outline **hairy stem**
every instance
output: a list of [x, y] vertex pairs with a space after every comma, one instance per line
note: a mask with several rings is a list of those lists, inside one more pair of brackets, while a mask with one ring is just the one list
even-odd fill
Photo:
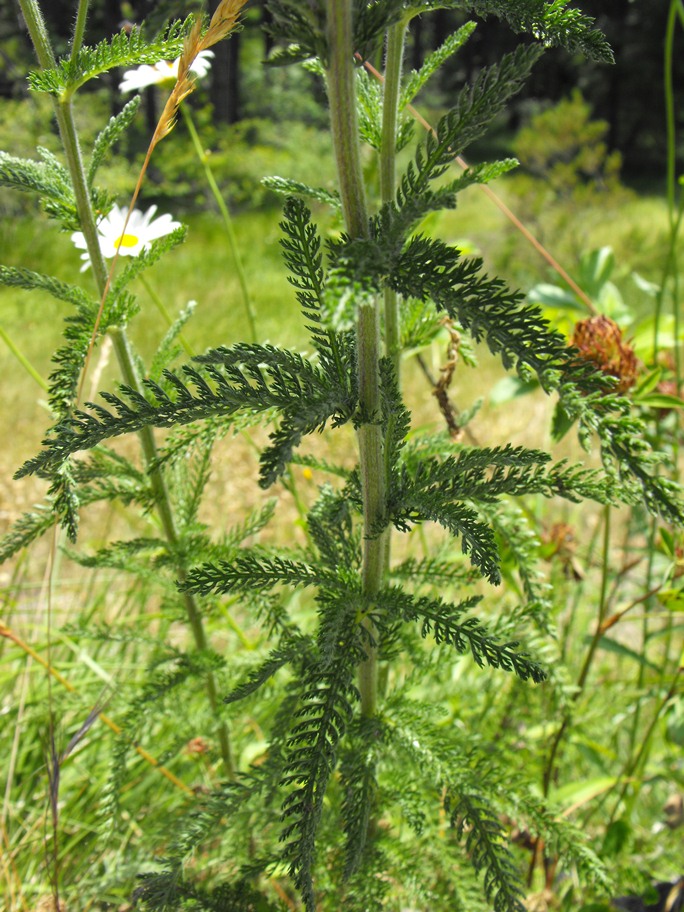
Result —
[[[362, 300], [358, 309], [357, 335], [359, 371], [359, 406], [364, 422], [358, 430], [361, 481], [362, 485], [364, 538], [362, 580], [364, 593], [369, 605], [381, 586], [384, 566], [384, 535], [378, 535], [376, 530], [382, 524], [386, 499], [382, 431], [379, 423], [380, 395], [378, 362], [380, 351], [379, 315], [376, 301]], [[347, 230], [351, 237], [367, 237], [369, 231], [359, 147], [352, 34], [352, 0], [327, 0], [327, 15], [329, 52], [328, 85], [332, 133], [340, 193]], [[367, 617], [364, 622], [368, 638], [366, 659], [360, 663], [359, 676], [362, 715], [372, 717], [377, 709], [378, 678], [377, 657], [377, 631]]]
[[[380, 157], [380, 178], [381, 200], [383, 204], [394, 200], [396, 180], [396, 157], [398, 108], [406, 26], [401, 21], [391, 27], [388, 32], [385, 70], [383, 88], [383, 112]], [[400, 372], [400, 329], [398, 296], [394, 290], [387, 287], [384, 291], [385, 343], [385, 353], [391, 360], [398, 379]]]
[[75, 63], [79, 52], [82, 46], [85, 30], [89, 6], [89, 0], [79, 0], [72, 42], [71, 53], [71, 62]]
[[340, 194], [346, 227], [351, 237], [368, 237], [369, 228], [358, 136], [355, 77], [353, 59], [352, 5], [350, 0], [327, 0], [327, 14], [329, 53], [328, 88], [333, 146], [336, 162]]
[[[86, 242], [98, 290], [103, 295], [107, 284], [108, 270], [100, 248], [96, 223], [92, 209], [84, 165], [74, 120], [71, 99], [55, 98], [55, 111], [74, 191], [79, 220]], [[160, 469], [156, 467], [157, 451], [153, 430], [147, 426], [139, 432], [144, 463], [147, 468], [154, 494], [157, 512], [170, 550], [177, 553], [179, 537], [168, 490]], [[40, 65], [44, 68], [54, 66], [55, 59], [39, 7], [35, 0], [19, 0]], [[125, 329], [113, 326], [109, 331], [124, 383], [142, 395], [142, 387]], [[217, 720], [222, 759], [228, 775], [234, 776], [234, 766], [228, 730], [225, 722], [217, 717], [220, 703], [216, 678], [210, 671], [206, 677], [207, 693], [212, 710]], [[193, 595], [185, 592], [184, 604], [188, 621], [197, 649], [204, 650], [209, 647], [199, 607]], [[179, 564], [177, 571], [180, 581], [185, 578], [185, 568]]]

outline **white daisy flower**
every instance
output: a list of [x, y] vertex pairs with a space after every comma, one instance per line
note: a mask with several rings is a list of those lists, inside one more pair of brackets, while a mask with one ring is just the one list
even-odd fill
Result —
[[[113, 258], [118, 250], [120, 256], [137, 256], [153, 241], [164, 236], [181, 227], [181, 223], [174, 221], [170, 215], [166, 214], [154, 219], [157, 208], [154, 204], [144, 212], [134, 209], [124, 229], [128, 209], [114, 205], [111, 211], [99, 221], [97, 226], [101, 252], [105, 258]], [[71, 240], [77, 248], [85, 251], [81, 256], [83, 263], [81, 271], [87, 270], [91, 264], [84, 235], [81, 231], [72, 233]]]
[[[122, 81], [119, 85], [119, 91], [124, 92], [139, 91], [153, 85], [174, 84], [178, 76], [179, 58], [173, 61], [162, 60], [153, 65], [142, 65], [134, 69], [126, 71]], [[199, 52], [190, 68], [190, 72], [195, 74], [200, 79], [205, 77], [209, 72], [214, 52], [209, 50]]]

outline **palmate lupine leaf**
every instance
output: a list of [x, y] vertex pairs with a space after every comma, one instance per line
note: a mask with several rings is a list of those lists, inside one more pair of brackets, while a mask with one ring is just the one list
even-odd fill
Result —
[[109, 40], [105, 40], [93, 47], [83, 46], [74, 60], [69, 56], [59, 61], [56, 67], [29, 73], [29, 85], [32, 90], [60, 96], [72, 93], [88, 81], [115, 67], [155, 64], [162, 59], [170, 60], [179, 56], [182, 50], [184, 38], [194, 22], [194, 17], [189, 17], [185, 20], [172, 23], [163, 37], [151, 40], [146, 39], [140, 29], [135, 27], [128, 33], [121, 31]]
[[320, 429], [330, 419], [337, 425], [350, 419], [356, 404], [348, 388], [340, 388], [319, 368], [295, 353], [268, 346], [239, 344], [229, 349], [218, 349], [196, 359], [205, 367], [203, 373], [188, 365], [183, 368], [184, 380], [175, 373], [165, 372], [172, 389], [171, 395], [150, 380], [146, 382], [149, 399], [126, 387], [121, 388], [123, 397], [104, 392], [102, 396], [112, 410], [90, 403], [91, 412], [79, 411], [62, 422], [45, 444], [46, 449], [23, 466], [17, 477], [37, 472], [50, 474], [75, 452], [92, 447], [101, 441], [139, 430], [145, 426], [170, 427], [220, 415], [228, 416], [245, 409], [254, 412], [275, 408], [284, 416], [280, 429], [271, 436], [272, 444], [263, 454], [261, 484], [267, 487], [284, 467], [288, 450], [297, 445], [302, 436]]

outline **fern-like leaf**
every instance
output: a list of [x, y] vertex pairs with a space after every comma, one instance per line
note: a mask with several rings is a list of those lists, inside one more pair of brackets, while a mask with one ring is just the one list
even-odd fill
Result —
[[341, 202], [338, 192], [319, 187], [314, 187], [295, 180], [278, 176], [268, 176], [261, 179], [262, 185], [275, 192], [288, 197], [292, 196], [307, 197], [326, 204], [336, 210], [341, 210]]
[[485, 893], [496, 912], [526, 912], [523, 903], [523, 889], [517, 869], [505, 843], [505, 831], [496, 814], [478, 793], [456, 790], [447, 794], [445, 806], [459, 837], [465, 836], [465, 845], [471, 862], [478, 873], [482, 873]]
[[268, 590], [279, 584], [294, 586], [319, 586], [330, 582], [330, 573], [322, 573], [304, 563], [277, 557], [270, 558], [245, 552], [229, 561], [222, 562], [218, 565], [206, 564], [191, 571], [181, 588], [202, 595], [213, 593], [219, 594], [234, 591], [241, 592], [257, 590]]
[[91, 412], [77, 411], [73, 417], [65, 419], [45, 443], [46, 449], [23, 466], [17, 477], [36, 472], [49, 474], [75, 452], [91, 448], [101, 441], [139, 430], [145, 426], [168, 427], [220, 415], [228, 416], [242, 410], [261, 411], [277, 407], [283, 415], [282, 426], [271, 436], [272, 444], [262, 456], [262, 485], [268, 487], [283, 470], [290, 452], [305, 435], [321, 429], [329, 419], [340, 425], [351, 418], [355, 403], [350, 389], [333, 386], [326, 374], [299, 355], [269, 346], [239, 344], [230, 349], [218, 349], [195, 359], [206, 367], [203, 373], [187, 365], [183, 371], [192, 388], [173, 372], [164, 373], [172, 388], [171, 395], [150, 380], [146, 383], [150, 400], [127, 387], [121, 389], [127, 400], [109, 393], [101, 394], [112, 410], [90, 402]]
[[399, 104], [400, 111], [414, 100], [416, 96], [440, 67], [463, 46], [472, 34], [476, 27], [475, 22], [466, 22], [464, 25], [448, 36], [438, 48], [428, 54], [419, 70], [411, 73], [407, 82], [401, 93]]
[[140, 95], [136, 95], [129, 101], [119, 113], [110, 118], [109, 122], [96, 138], [89, 164], [87, 178], [89, 186], [92, 184], [98, 169], [112, 146], [125, 131], [133, 120], [140, 106], [142, 99]]
[[578, 52], [586, 54], [591, 59], [610, 64], [615, 59], [604, 35], [593, 27], [594, 20], [577, 9], [568, 8], [570, 0], [492, 0], [424, 0], [410, 0], [409, 7], [414, 16], [435, 9], [453, 8], [460, 10], [466, 9], [482, 17], [494, 15], [502, 19], [516, 32], [529, 34], [546, 45], [563, 47], [573, 53]]
[[296, 714], [299, 720], [291, 730], [288, 740], [282, 785], [294, 787], [283, 802], [283, 820], [286, 824], [280, 837], [285, 843], [283, 853], [290, 865], [290, 874], [301, 894], [307, 912], [315, 912], [315, 898], [312, 872], [316, 850], [316, 841], [327, 785], [337, 763], [337, 746], [349, 723], [352, 713], [352, 704], [358, 697], [354, 682], [355, 666], [349, 659], [349, 652], [340, 650], [339, 661], [326, 663], [323, 670], [314, 663], [306, 668], [301, 705]]
[[251, 671], [246, 679], [222, 699], [227, 704], [242, 700], [250, 696], [258, 690], [283, 667], [299, 659], [311, 649], [312, 642], [309, 637], [296, 633], [289, 633], [285, 641], [275, 649], [271, 651], [266, 659], [256, 668]]
[[115, 67], [154, 64], [163, 59], [174, 59], [181, 53], [185, 36], [193, 24], [194, 17], [189, 17], [184, 21], [178, 20], [169, 26], [165, 36], [151, 41], [145, 38], [141, 30], [135, 27], [128, 33], [121, 31], [110, 40], [105, 40], [93, 47], [83, 46], [73, 60], [70, 56], [59, 61], [56, 67], [30, 73], [29, 84], [32, 90], [60, 96], [69, 96], [88, 81]]
[[473, 596], [456, 605], [441, 600], [424, 597], [415, 597], [395, 587], [388, 587], [380, 591], [377, 603], [389, 617], [400, 615], [407, 621], [421, 621], [423, 637], [432, 635], [437, 643], [445, 642], [461, 653], [470, 652], [476, 663], [481, 667], [485, 665], [513, 672], [523, 680], [531, 679], [537, 684], [545, 679], [545, 671], [527, 655], [516, 650], [517, 642], [502, 643], [485, 628], [480, 621], [473, 617], [462, 619], [463, 615], [482, 601], [480, 596]]

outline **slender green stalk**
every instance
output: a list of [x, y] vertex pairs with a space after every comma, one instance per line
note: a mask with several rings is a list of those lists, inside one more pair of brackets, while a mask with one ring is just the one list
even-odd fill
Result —
[[[359, 406], [364, 421], [358, 432], [363, 508], [364, 541], [362, 579], [364, 594], [370, 602], [381, 586], [384, 566], [384, 536], [373, 532], [382, 522], [385, 509], [386, 491], [382, 431], [379, 423], [380, 399], [379, 373], [380, 337], [378, 307], [374, 300], [361, 300], [358, 310], [357, 335], [359, 371]], [[367, 237], [369, 229], [359, 148], [352, 38], [352, 0], [327, 0], [328, 45], [329, 49], [328, 87], [333, 144], [337, 167], [339, 187], [346, 227], [351, 237]], [[367, 648], [367, 658], [360, 664], [359, 675], [362, 714], [370, 718], [377, 710], [378, 675], [377, 660], [377, 632], [367, 617], [364, 623], [372, 645]]]
[[47, 391], [49, 387], [47, 383], [44, 379], [33, 366], [23, 353], [17, 347], [14, 342], [4, 329], [0, 325], [0, 336], [10, 351], [21, 365], [43, 390]]
[[567, 710], [552, 742], [543, 775], [543, 795], [548, 796], [556, 766], [557, 756], [562, 742], [572, 720], [572, 708], [577, 702], [583, 693], [587, 678], [603, 633], [603, 623], [606, 613], [608, 587], [610, 572], [610, 543], [611, 507], [607, 505], [604, 509], [604, 526], [600, 591], [596, 627], [591, 643], [585, 655], [572, 699], [571, 707]]
[[[385, 70], [383, 86], [383, 109], [382, 132], [380, 155], [380, 186], [382, 204], [394, 200], [396, 180], [396, 155], [398, 111], [406, 25], [401, 21], [390, 27], [388, 32]], [[384, 291], [385, 343], [385, 352], [392, 362], [398, 379], [400, 374], [400, 334], [399, 305], [397, 293], [387, 287]]]
[[[174, 321], [171, 314], [161, 298], [142, 274], [139, 278], [148, 295], [169, 327], [173, 325]], [[195, 352], [185, 338], [181, 331], [178, 338], [184, 350], [189, 357], [194, 357]]]
[[189, 106], [184, 106], [183, 111], [183, 116], [189, 132], [195, 151], [202, 166], [209, 186], [222, 216], [241, 291], [243, 305], [249, 326], [251, 341], [256, 343], [258, 338], [256, 324], [256, 317], [250, 295], [247, 281], [232, 220], [227, 206], [216, 181], [210, 165], [207, 153], [201, 143]]
[[[680, 678], [683, 672], [682, 664], [674, 672], [670, 688], [658, 705], [646, 730], [640, 739], [638, 749], [633, 757], [631, 757], [623, 769], [621, 776], [623, 783], [608, 822], [608, 826], [614, 821], [624, 800], [628, 790], [633, 784], [635, 775], [639, 778], [646, 763], [652, 744], [652, 738], [657, 725], [668, 705], [677, 692]], [[633, 792], [633, 801], [638, 797], [638, 789]]]
[[682, 374], [681, 356], [679, 348], [679, 337], [681, 325], [677, 255], [677, 240], [684, 214], [684, 198], [677, 206], [677, 184], [676, 175], [677, 161], [676, 138], [676, 115], [674, 85], [674, 44], [676, 23], [678, 15], [684, 25], [684, 11], [680, 0], [671, 0], [667, 23], [664, 48], [664, 95], [666, 115], [667, 157], [666, 183], [669, 229], [669, 242], [663, 277], [657, 299], [654, 327], [654, 362], [657, 355], [660, 321], [664, 298], [671, 275], [673, 284], [673, 309], [675, 328], [675, 364], [678, 388], [681, 386]]
[[75, 63], [77, 57], [82, 45], [85, 32], [89, 5], [89, 0], [79, 0], [71, 51], [71, 64]]
[[329, 47], [328, 89], [333, 145], [343, 212], [347, 229], [351, 237], [368, 237], [369, 227], [359, 147], [355, 79], [352, 51], [352, 5], [350, 0], [327, 0], [328, 43]]
[[[79, 220], [86, 242], [98, 290], [103, 295], [107, 285], [108, 271], [100, 246], [77, 133], [74, 121], [71, 99], [55, 99], [55, 111], [74, 191]], [[166, 482], [157, 464], [157, 447], [152, 429], [146, 426], [139, 433], [144, 462], [148, 470], [158, 516], [171, 551], [177, 553], [179, 538]], [[19, 0], [40, 65], [44, 67], [54, 65], [54, 56], [37, 0]], [[142, 396], [142, 387], [125, 329], [113, 326], [109, 331], [124, 382]], [[205, 678], [210, 706], [217, 720], [222, 759], [228, 775], [234, 776], [234, 764], [229, 734], [225, 721], [219, 719], [219, 694], [215, 676], [210, 671]], [[199, 607], [193, 595], [184, 592], [185, 610], [197, 649], [206, 651], [208, 643]], [[177, 566], [177, 573], [181, 583], [185, 577], [185, 567]]]

